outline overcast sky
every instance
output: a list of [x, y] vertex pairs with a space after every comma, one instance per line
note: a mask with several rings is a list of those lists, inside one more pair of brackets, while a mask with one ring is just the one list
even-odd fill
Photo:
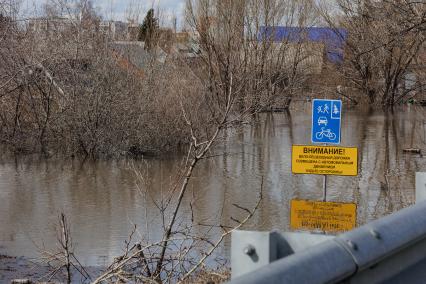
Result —
[[[114, 20], [127, 21], [127, 19], [134, 19], [141, 22], [150, 8], [154, 8], [156, 10], [160, 9], [160, 19], [163, 25], [170, 25], [172, 16], [176, 16], [178, 20], [178, 25], [180, 26], [182, 19], [183, 11], [185, 4], [185, 0], [158, 0], [154, 1], [150, 0], [92, 0], [93, 5], [96, 10], [102, 16], [104, 20]], [[46, 1], [47, 0], [24, 0], [22, 6], [22, 13], [26, 16], [34, 15], [34, 10], [36, 10], [36, 15], [41, 13], [41, 8]]]

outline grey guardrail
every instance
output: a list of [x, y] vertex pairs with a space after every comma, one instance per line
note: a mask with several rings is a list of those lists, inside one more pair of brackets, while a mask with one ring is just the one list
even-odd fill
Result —
[[242, 283], [246, 284], [255, 283], [338, 283], [342, 281], [346, 283], [426, 283], [426, 202], [423, 201], [360, 227], [314, 246], [273, 262], [254, 271], [235, 278], [230, 283], [235, 284]]

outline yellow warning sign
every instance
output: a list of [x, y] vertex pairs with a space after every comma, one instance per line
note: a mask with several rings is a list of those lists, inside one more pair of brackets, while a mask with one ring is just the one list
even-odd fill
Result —
[[353, 147], [320, 146], [296, 145], [292, 145], [292, 173], [299, 174], [311, 174], [332, 175], [355, 176], [357, 175], [358, 167], [358, 157], [357, 148]]
[[291, 200], [290, 226], [293, 230], [310, 230], [333, 231], [333, 232], [340, 231], [347, 231], [353, 229], [356, 224], [356, 204], [352, 203], [322, 202], [323, 201]]

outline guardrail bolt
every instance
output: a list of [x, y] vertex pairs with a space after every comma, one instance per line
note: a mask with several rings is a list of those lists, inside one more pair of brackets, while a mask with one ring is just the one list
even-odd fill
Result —
[[356, 251], [357, 249], [358, 251], [358, 246], [353, 242], [349, 240], [347, 242], [348, 245], [351, 249]]
[[373, 237], [377, 239], [381, 239], [381, 237], [380, 233], [376, 231], [373, 229], [371, 229], [370, 232]]
[[243, 250], [244, 254], [248, 255], [249, 256], [253, 256], [256, 252], [256, 251], [255, 247], [251, 245], [247, 245]]

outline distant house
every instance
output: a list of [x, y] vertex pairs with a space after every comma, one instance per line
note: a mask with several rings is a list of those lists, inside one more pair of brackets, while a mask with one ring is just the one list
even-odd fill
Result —
[[126, 23], [119, 21], [105, 21], [100, 23], [99, 28], [102, 33], [108, 36], [109, 39], [113, 41], [137, 41], [139, 32], [140, 26], [139, 24], [133, 21]]
[[75, 24], [72, 19], [65, 17], [41, 17], [29, 19], [27, 30], [36, 33], [40, 36], [45, 37], [55, 36], [59, 33], [68, 32], [72, 32], [76, 31]]
[[119, 41], [126, 40], [127, 32], [127, 24], [123, 22], [119, 21], [105, 21], [100, 23], [99, 27], [100, 31], [101, 32], [107, 36], [112, 40], [115, 41]]
[[145, 76], [144, 75], [144, 71], [152, 66], [154, 62], [165, 63], [167, 55], [160, 47], [156, 47], [154, 51], [149, 52], [144, 49], [144, 43], [139, 41], [116, 41], [109, 44], [113, 55], [116, 59], [118, 64], [122, 69], [131, 71], [141, 77]]
[[130, 41], [137, 41], [138, 39], [139, 32], [140, 28], [139, 24], [135, 23], [129, 23], [127, 27], [127, 40]]
[[344, 54], [344, 47], [347, 36], [347, 30], [343, 29], [336, 29], [325, 27], [296, 27], [274, 26], [265, 26], [260, 28], [258, 36], [258, 41], [269, 40], [275, 43], [283, 42], [292, 43], [310, 43], [317, 44], [317, 46], [324, 46], [325, 57], [329, 62], [337, 64], [343, 62]]
[[175, 35], [175, 39], [177, 43], [184, 43], [184, 44], [188, 42], [190, 38], [190, 36], [189, 32], [185, 31], [181, 31], [183, 32], [176, 32]]

